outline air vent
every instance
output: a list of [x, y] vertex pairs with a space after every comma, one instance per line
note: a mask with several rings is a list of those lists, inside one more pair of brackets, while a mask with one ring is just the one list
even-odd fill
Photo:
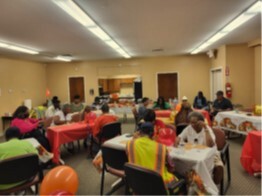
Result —
[[158, 49], [152, 49], [152, 52], [163, 52], [165, 50], [161, 48], [156, 48]]

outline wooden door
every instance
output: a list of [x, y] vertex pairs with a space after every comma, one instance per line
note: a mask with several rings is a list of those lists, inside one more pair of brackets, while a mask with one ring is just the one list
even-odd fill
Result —
[[85, 102], [85, 97], [84, 82], [84, 78], [82, 77], [70, 77], [69, 80], [69, 88], [70, 98], [70, 102], [74, 102], [73, 101], [75, 95], [79, 95], [82, 102]]
[[176, 97], [177, 99], [178, 95], [178, 78], [177, 73], [161, 73], [157, 75], [158, 83], [158, 96], [160, 96], [164, 97], [167, 102], [169, 98], [175, 99], [174, 98]]

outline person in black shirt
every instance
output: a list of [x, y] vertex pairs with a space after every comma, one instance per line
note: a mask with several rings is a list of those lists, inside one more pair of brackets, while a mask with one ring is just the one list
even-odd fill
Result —
[[230, 100], [226, 99], [223, 95], [223, 91], [219, 91], [215, 94], [217, 95], [217, 99], [214, 101], [211, 112], [211, 115], [214, 116], [219, 112], [224, 111], [228, 111], [233, 110], [233, 106]]
[[195, 97], [193, 107], [197, 109], [206, 109], [207, 105], [207, 102], [205, 97], [204, 96], [202, 91], [199, 91], [197, 96]]

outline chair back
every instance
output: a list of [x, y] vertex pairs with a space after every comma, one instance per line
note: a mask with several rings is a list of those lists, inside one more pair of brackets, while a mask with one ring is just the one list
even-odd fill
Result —
[[121, 150], [119, 150], [103, 146], [102, 147], [101, 149], [102, 151], [103, 164], [105, 164], [106, 168], [105, 166], [106, 171], [108, 166], [114, 169], [120, 170], [124, 170], [124, 165], [127, 161], [128, 163], [128, 159], [125, 151]]
[[72, 115], [71, 118], [71, 122], [80, 122], [81, 120], [81, 113], [76, 113]]
[[176, 134], [177, 136], [182, 133], [182, 131], [189, 125], [187, 124], [180, 124], [176, 125]]
[[126, 179], [128, 185], [133, 191], [135, 195], [167, 195], [168, 193], [162, 177], [160, 174], [152, 170], [141, 167], [133, 164], [127, 163], [126, 163], [124, 167], [125, 171]]
[[166, 123], [166, 127], [159, 130], [159, 134], [157, 138], [157, 142], [164, 144], [168, 146], [169, 146], [173, 145], [176, 139], [176, 130], [174, 126], [172, 125], [167, 125]]
[[22, 181], [28, 181], [33, 180], [40, 170], [39, 168], [39, 164], [38, 155], [36, 154], [25, 154], [27, 155], [23, 155], [14, 157], [0, 161], [0, 176], [1, 174], [0, 180], [0, 184], [9, 184], [16, 183]]
[[121, 135], [121, 123], [119, 122], [112, 122], [114, 123], [109, 123], [103, 126], [101, 130], [101, 132], [99, 136], [99, 143], [101, 144], [105, 141], [109, 139], [111, 139], [119, 135]]
[[216, 142], [215, 140], [217, 147], [217, 148], [219, 151], [222, 150], [226, 143], [225, 133], [220, 129], [218, 128], [213, 128], [213, 131], [215, 135], [216, 139]]

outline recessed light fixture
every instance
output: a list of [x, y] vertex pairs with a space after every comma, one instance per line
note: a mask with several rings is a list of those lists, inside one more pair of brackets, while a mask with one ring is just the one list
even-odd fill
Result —
[[65, 11], [76, 20], [84, 26], [95, 35], [107, 44], [117, 52], [126, 58], [130, 58], [131, 56], [125, 51], [100, 27], [94, 21], [72, 0], [54, 0], [52, 1]]
[[219, 31], [192, 51], [191, 54], [196, 54], [200, 52], [206, 48], [210, 45], [217, 41], [244, 23], [253, 17], [258, 13], [261, 12], [261, 8], [262, 4], [260, 0], [259, 0], [248, 8], [247, 10], [242, 13], [233, 20], [230, 22]]
[[0, 42], [0, 47], [3, 48], [9, 49], [12, 50], [21, 52], [31, 54], [35, 55], [33, 54], [37, 54], [40, 52], [36, 51], [26, 48], [18, 46], [16, 46], [12, 44]]

